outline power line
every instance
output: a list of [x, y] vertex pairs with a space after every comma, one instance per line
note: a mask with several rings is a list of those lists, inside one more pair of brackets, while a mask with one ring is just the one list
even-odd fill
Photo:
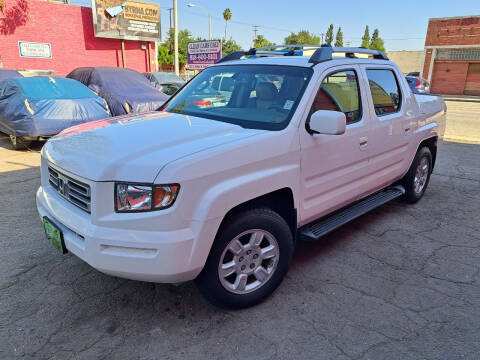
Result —
[[[420, 37], [402, 38], [384, 38], [382, 37], [383, 40], [393, 41], [400, 40], [400, 41], [407, 40], [422, 40], [426, 38], [424, 37]], [[360, 37], [346, 37], [346, 39], [355, 40], [362, 40], [362, 38]]]
[[[264, 29], [286, 32], [295, 32], [294, 30], [281, 28], [266, 26], [260, 26]], [[238, 21], [233, 20], [229, 20], [229, 23], [233, 23], [250, 27], [256, 25], [253, 23], [249, 23]], [[186, 10], [182, 10], [182, 12], [189, 13], [187, 14], [198, 16], [204, 16], [204, 15]], [[219, 21], [224, 21], [224, 19], [219, 17], [213, 16], [211, 16], [211, 18]]]
[[[381, 38], [385, 41], [397, 41], [418, 40], [424, 40], [426, 37], [407, 37], [405, 38]], [[262, 25], [261, 28], [264, 29], [278, 31], [283, 32], [296, 33], [297, 31], [290, 29], [275, 27]], [[259, 26], [253, 23], [251, 23], [233, 20], [229, 20], [229, 23], [233, 23], [236, 24], [250, 27]], [[186, 10], [181, 11], [191, 15], [198, 16], [204, 16], [201, 14], [197, 13]], [[358, 40], [362, 40], [362, 37], [347, 37], [343, 38], [351, 41]], [[214, 19], [220, 21], [224, 21], [224, 19], [216, 16], [210, 16]], [[325, 34], [320, 33], [321, 36]], [[161, 7], [167, 9], [167, 7]]]
[[[290, 29], [289, 29], [267, 26], [262, 25], [261, 28], [264, 29], [279, 31], [284, 32], [296, 33], [297, 31]], [[400, 40], [398, 41], [405, 40], [421, 40], [426, 38], [424, 37], [411, 37], [407, 38], [381, 38], [384, 40], [393, 41]], [[241, 25], [248, 26], [256, 26], [254, 25], [256, 24], [239, 21], [231, 20], [228, 22]], [[186, 12], [192, 15], [199, 16], [203, 16], [200, 14], [196, 13], [185, 10], [183, 11]], [[347, 39], [354, 40], [362, 40], [362, 38], [360, 37], [346, 37]], [[224, 21], [221, 17], [212, 16], [212, 20], [213, 19], [221, 21]]]

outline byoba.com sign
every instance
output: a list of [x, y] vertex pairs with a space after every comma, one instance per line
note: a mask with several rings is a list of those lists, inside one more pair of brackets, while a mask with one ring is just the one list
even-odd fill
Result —
[[190, 70], [202, 70], [209, 66], [213, 64], [221, 58], [222, 46], [221, 40], [210, 40], [208, 41], [191, 42], [187, 44], [187, 68]]

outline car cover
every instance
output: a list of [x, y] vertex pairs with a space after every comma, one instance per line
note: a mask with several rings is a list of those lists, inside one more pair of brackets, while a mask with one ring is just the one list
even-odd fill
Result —
[[113, 116], [158, 110], [169, 97], [169, 96], [152, 87], [149, 80], [140, 73], [134, 70], [130, 69], [110, 67], [84, 67], [73, 70], [67, 77], [80, 81], [107, 101]]
[[37, 137], [54, 135], [71, 126], [111, 116], [105, 101], [79, 82], [71, 79], [52, 77], [28, 77], [23, 78], [13, 78], [0, 81], [0, 131], [10, 135], [19, 136]]
[[19, 78], [23, 77], [18, 71], [7, 69], [0, 69], [0, 81], [3, 80], [11, 78]]

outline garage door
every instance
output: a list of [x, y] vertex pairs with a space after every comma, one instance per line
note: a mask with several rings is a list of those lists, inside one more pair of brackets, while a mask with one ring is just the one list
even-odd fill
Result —
[[480, 95], [480, 63], [470, 63], [468, 67], [468, 71], [465, 84], [464, 93], [466, 95]]
[[444, 61], [435, 61], [433, 71], [431, 85], [431, 92], [437, 94], [462, 95], [465, 88], [465, 78], [467, 71], [468, 63], [464, 62]]

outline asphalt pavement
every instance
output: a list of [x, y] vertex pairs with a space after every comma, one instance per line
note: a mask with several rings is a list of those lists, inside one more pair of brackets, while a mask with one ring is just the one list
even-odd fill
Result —
[[[286, 279], [272, 296], [256, 307], [239, 311], [220, 310], [206, 302], [191, 281], [179, 286], [131, 281], [104, 275], [72, 255], [62, 255], [47, 243], [35, 206], [35, 192], [39, 185], [39, 144], [28, 151], [14, 152], [4, 137], [0, 145], [0, 359], [216, 359], [479, 359], [480, 348], [480, 145], [446, 142], [439, 149], [437, 165], [424, 198], [415, 206], [394, 201], [337, 230], [316, 243], [300, 243]], [[479, 121], [480, 113], [461, 110], [450, 113], [449, 124], [461, 123], [462, 116]], [[480, 130], [480, 125], [475, 122], [469, 136]]]

